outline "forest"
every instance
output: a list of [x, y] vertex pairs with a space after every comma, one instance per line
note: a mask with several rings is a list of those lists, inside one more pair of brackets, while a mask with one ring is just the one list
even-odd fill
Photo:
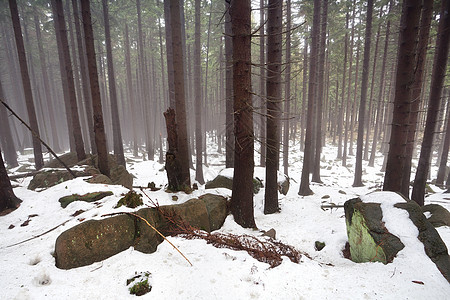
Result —
[[[449, 57], [450, 35], [450, 0], [142, 0], [0, 0], [0, 230], [5, 233], [0, 244], [0, 257], [11, 257], [0, 264], [16, 278], [0, 275], [0, 284], [14, 285], [8, 299], [52, 297], [66, 300], [75, 289], [64, 282], [77, 275], [75, 286], [92, 279], [80, 297], [129, 297], [126, 276], [146, 276], [152, 295], [161, 298], [211, 299], [250, 298], [345, 298], [349, 295], [381, 300], [396, 296], [443, 299], [450, 291], [450, 260], [447, 249], [450, 245], [450, 166], [448, 160], [450, 141], [450, 76]], [[427, 207], [439, 205], [446, 220], [435, 231], [443, 247], [438, 260], [428, 248], [408, 242], [406, 249], [374, 266], [353, 263], [356, 249], [346, 251], [351, 239], [347, 209], [351, 198], [376, 199], [382, 208], [387, 192], [396, 192], [405, 203], [413, 202], [428, 220]], [[134, 218], [134, 226], [145, 222], [157, 232], [137, 228], [132, 244], [110, 254], [81, 265], [64, 267], [58, 242], [69, 229], [109, 218]], [[225, 217], [213, 231], [213, 220], [205, 229], [197, 211], [183, 219], [177, 207], [211, 195], [225, 201]], [[383, 227], [389, 234], [392, 222], [407, 229], [401, 215], [393, 217], [383, 216]], [[160, 238], [154, 248], [143, 244], [148, 231]], [[123, 199], [137, 196], [140, 204], [118, 208]], [[158, 211], [159, 218], [139, 213], [146, 207]], [[12, 267], [17, 260], [26, 266], [23, 275]], [[91, 200], [85, 198], [100, 191], [111, 193]], [[105, 295], [95, 288], [107, 279]], [[161, 218], [172, 224], [169, 229], [158, 223]], [[216, 265], [223, 273], [212, 272], [207, 265]], [[340, 278], [343, 286], [327, 288]], [[282, 279], [290, 272], [291, 287]], [[63, 197], [76, 197], [63, 206]], [[382, 278], [370, 283], [371, 273]], [[207, 274], [204, 283], [195, 273]], [[199, 296], [192, 286], [202, 285]], [[187, 269], [183, 256], [195, 269]], [[176, 273], [178, 285], [170, 279]], [[207, 205], [207, 215], [214, 210]]]

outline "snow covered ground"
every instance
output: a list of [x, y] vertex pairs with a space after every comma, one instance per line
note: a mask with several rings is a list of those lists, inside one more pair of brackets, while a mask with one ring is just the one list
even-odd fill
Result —
[[[234, 222], [232, 216], [228, 216], [223, 227], [218, 231], [261, 236], [260, 230], [275, 229], [277, 239], [309, 254], [312, 259], [303, 256], [300, 264], [294, 264], [286, 257], [280, 266], [273, 268], [252, 258], [246, 252], [215, 248], [202, 240], [188, 240], [178, 237], [169, 238], [189, 259], [194, 265], [189, 265], [167, 242], [163, 242], [154, 254], [143, 254], [131, 248], [103, 261], [87, 266], [69, 270], [61, 270], [55, 267], [53, 253], [56, 239], [60, 233], [88, 219], [101, 219], [101, 215], [116, 211], [132, 211], [127, 208], [112, 208], [128, 189], [118, 186], [86, 183], [82, 178], [64, 182], [41, 192], [30, 191], [26, 188], [31, 178], [22, 179], [13, 191], [24, 201], [18, 210], [0, 218], [0, 299], [132, 299], [137, 296], [129, 295], [125, 280], [140, 272], [151, 272], [152, 291], [142, 298], [155, 299], [450, 299], [450, 286], [416, 241], [410, 242], [391, 264], [373, 263], [357, 264], [343, 257], [342, 250], [347, 240], [343, 208], [321, 210], [321, 204], [342, 204], [347, 200], [380, 188], [383, 180], [380, 168], [382, 157], [377, 158], [377, 165], [374, 169], [364, 164], [363, 178], [365, 187], [352, 188], [354, 157], [350, 157], [347, 167], [341, 167], [341, 160], [336, 160], [336, 147], [324, 147], [321, 173], [323, 184], [311, 184], [314, 196], [302, 197], [297, 195], [302, 165], [302, 153], [297, 145], [292, 145], [290, 150], [290, 167], [291, 187], [287, 196], [279, 195], [281, 213], [270, 215], [263, 215], [264, 188], [255, 197], [255, 218], [259, 230], [243, 229]], [[164, 186], [167, 182], [163, 166], [155, 162], [132, 158], [137, 162], [128, 164], [127, 168], [136, 178], [133, 185], [145, 186], [152, 181], [158, 186]], [[232, 192], [226, 189], [205, 190], [203, 185], [191, 194], [177, 193], [178, 202], [172, 201], [172, 194], [161, 191], [146, 193], [161, 205], [181, 203], [207, 192], [230, 196]], [[111, 191], [115, 194], [100, 200], [100, 205], [82, 202], [73, 202], [65, 209], [61, 209], [58, 198], [75, 193], [82, 194], [95, 191]], [[217, 146], [211, 143], [208, 148], [208, 166], [204, 170], [205, 180], [212, 180], [224, 167], [224, 156], [216, 152]], [[450, 210], [450, 195], [433, 186], [435, 193], [426, 198], [426, 203], [438, 203]], [[450, 227], [442, 227], [437, 229], [449, 248], [450, 245]], [[41, 234], [66, 221], [64, 225], [42, 236], [16, 246], [11, 245]], [[325, 242], [326, 246], [322, 251], [315, 251], [314, 246], [315, 241]], [[264, 178], [264, 170], [256, 169], [257, 177]], [[80, 216], [70, 216], [80, 209], [86, 210]], [[30, 156], [20, 156], [21, 162], [27, 162]], [[29, 226], [19, 226], [29, 219]], [[150, 200], [144, 197], [144, 203], [150, 205]], [[419, 284], [412, 281], [424, 282]]]

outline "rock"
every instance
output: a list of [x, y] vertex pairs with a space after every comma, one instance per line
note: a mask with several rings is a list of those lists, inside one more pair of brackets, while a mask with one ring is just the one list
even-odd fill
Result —
[[117, 185], [121, 185], [129, 189], [132, 189], [133, 183], [133, 178], [131, 174], [126, 170], [126, 168], [121, 165], [117, 165], [110, 168], [110, 177], [112, 182]]
[[17, 168], [16, 172], [21, 172], [26, 173], [35, 171], [35, 169], [32, 165], [28, 164], [25, 164], [23, 165], [18, 168]]
[[401, 203], [395, 204], [395, 207], [405, 209], [408, 213], [411, 220], [418, 229], [419, 233], [418, 238], [424, 245], [425, 252], [436, 265], [445, 278], [450, 282], [450, 259], [446, 245], [441, 238], [439, 234], [431, 223], [426, 218], [423, 214], [420, 206], [414, 201], [409, 201], [406, 203]]
[[[152, 253], [156, 251], [157, 247], [164, 239], [152, 228], [142, 220], [136, 218], [136, 232], [137, 234], [134, 246], [135, 250], [145, 253]], [[142, 217], [146, 220], [153, 226], [159, 230], [161, 228], [165, 225], [164, 221], [165, 222], [159, 213], [155, 208], [142, 208], [135, 213]]]
[[[50, 170], [48, 171], [43, 171], [35, 175], [28, 185], [28, 189], [35, 190], [39, 188], [42, 189], [50, 187], [63, 182], [69, 180], [73, 179], [72, 175], [68, 171], [64, 170]], [[90, 176], [84, 172], [78, 171], [73, 171], [76, 176]]]
[[[71, 167], [77, 164], [78, 162], [77, 154], [74, 152], [71, 152], [58, 156], [60, 160], [61, 160], [69, 167]], [[53, 159], [45, 164], [44, 163], [44, 168], [64, 168], [64, 167], [57, 159]]]
[[371, 262], [378, 261], [385, 264], [392, 261], [396, 255], [404, 246], [400, 239], [387, 231], [382, 220], [382, 211], [379, 203], [364, 203], [358, 197], [345, 202], [344, 207], [345, 211], [348, 239], [350, 246], [351, 259], [355, 262]]
[[[174, 216], [176, 221], [178, 217], [180, 221], [185, 222], [191, 226], [209, 232], [211, 231], [208, 213], [205, 202], [199, 199], [191, 199], [184, 203], [177, 205], [172, 205], [160, 206], [159, 209], [163, 215]], [[167, 224], [167, 228], [163, 228], [163, 233], [167, 234], [171, 234], [178, 230], [168, 223]]]
[[69, 269], [88, 265], [105, 259], [122, 251], [127, 249], [133, 245], [135, 234], [134, 219], [127, 215], [121, 215], [101, 220], [89, 220], [69, 229], [63, 233], [57, 238], [55, 248], [56, 266], [61, 269]]
[[110, 178], [105, 175], [101, 174], [98, 174], [94, 175], [86, 181], [89, 183], [96, 184], [113, 184]]
[[287, 194], [289, 190], [290, 184], [289, 177], [279, 172], [278, 171], [278, 176], [279, 178], [281, 177], [284, 179], [280, 181], [280, 179], [278, 181], [278, 189], [281, 194], [286, 195], [288, 195]]
[[85, 195], [74, 194], [60, 198], [59, 201], [61, 203], [61, 207], [65, 208], [71, 203], [75, 201], [79, 201], [92, 202], [100, 200], [105, 197], [109, 196], [114, 194], [110, 191], [106, 191], [104, 192], [95, 192], [84, 194]]
[[222, 188], [232, 189], [233, 182], [232, 178], [230, 178], [220, 175], [219, 175], [211, 181], [208, 181], [205, 186], [205, 189]]
[[272, 239], [276, 239], [276, 233], [275, 229], [271, 228], [271, 229], [267, 231], [263, 231], [264, 233], [263, 232], [262, 236], [266, 236], [271, 238]]
[[423, 213], [427, 212], [431, 213], [431, 217], [428, 218], [428, 221], [435, 227], [446, 226], [450, 226], [450, 212], [440, 205], [436, 204], [429, 204], [422, 207], [421, 208]]
[[225, 197], [218, 195], [210, 194], [206, 194], [199, 197], [199, 199], [205, 203], [209, 218], [210, 232], [221, 228], [228, 214], [227, 201]]
[[326, 245], [325, 242], [315, 241], [315, 250], [317, 251], [321, 251], [325, 246]]

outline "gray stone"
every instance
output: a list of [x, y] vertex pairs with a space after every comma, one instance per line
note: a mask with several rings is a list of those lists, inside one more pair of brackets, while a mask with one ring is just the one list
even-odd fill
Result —
[[206, 194], [199, 197], [200, 200], [204, 201], [209, 217], [210, 230], [213, 231], [221, 228], [228, 214], [227, 201], [225, 197], [219, 195], [211, 194]]
[[105, 175], [101, 174], [98, 174], [94, 175], [86, 181], [89, 183], [96, 184], [113, 184], [110, 178]]
[[69, 229], [63, 233], [57, 238], [55, 247], [56, 267], [63, 269], [69, 269], [88, 265], [96, 262], [101, 261], [126, 249], [133, 245], [135, 234], [134, 219], [127, 215], [121, 215], [101, 220], [89, 220]]
[[121, 185], [129, 189], [131, 189], [133, 185], [133, 177], [126, 169], [126, 168], [121, 165], [118, 165], [110, 167], [110, 177], [113, 184], [117, 185]]
[[428, 218], [428, 221], [435, 227], [446, 226], [450, 226], [450, 212], [446, 209], [440, 205], [436, 204], [429, 204], [422, 207], [422, 212], [427, 212], [431, 213], [431, 217]]

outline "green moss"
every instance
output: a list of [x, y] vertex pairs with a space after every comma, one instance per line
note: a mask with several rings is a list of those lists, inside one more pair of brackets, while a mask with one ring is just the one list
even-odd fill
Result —
[[373, 238], [370, 234], [365, 222], [363, 215], [358, 211], [354, 209], [351, 219], [350, 226], [348, 220], [346, 220], [347, 224], [347, 230], [349, 242], [351, 246], [350, 249], [351, 257], [354, 262], [373, 262], [378, 261], [387, 264], [386, 256], [381, 246], [376, 244]]
[[152, 287], [149, 283], [149, 278], [151, 274], [150, 272], [144, 272], [146, 273], [141, 273], [127, 280], [127, 285], [129, 285], [134, 282], [135, 282], [129, 289], [130, 294], [136, 295], [137, 296], [141, 296], [151, 291]]
[[142, 196], [133, 191], [129, 191], [124, 197], [120, 199], [115, 207], [116, 208], [117, 208], [123, 205], [130, 208], [135, 208], [143, 204]]
[[75, 201], [79, 201], [92, 202], [97, 201], [107, 196], [113, 195], [114, 194], [110, 191], [105, 191], [107, 192], [95, 192], [84, 194], [85, 195], [74, 194], [60, 198], [59, 201], [60, 202], [62, 207], [65, 208], [71, 203]]

